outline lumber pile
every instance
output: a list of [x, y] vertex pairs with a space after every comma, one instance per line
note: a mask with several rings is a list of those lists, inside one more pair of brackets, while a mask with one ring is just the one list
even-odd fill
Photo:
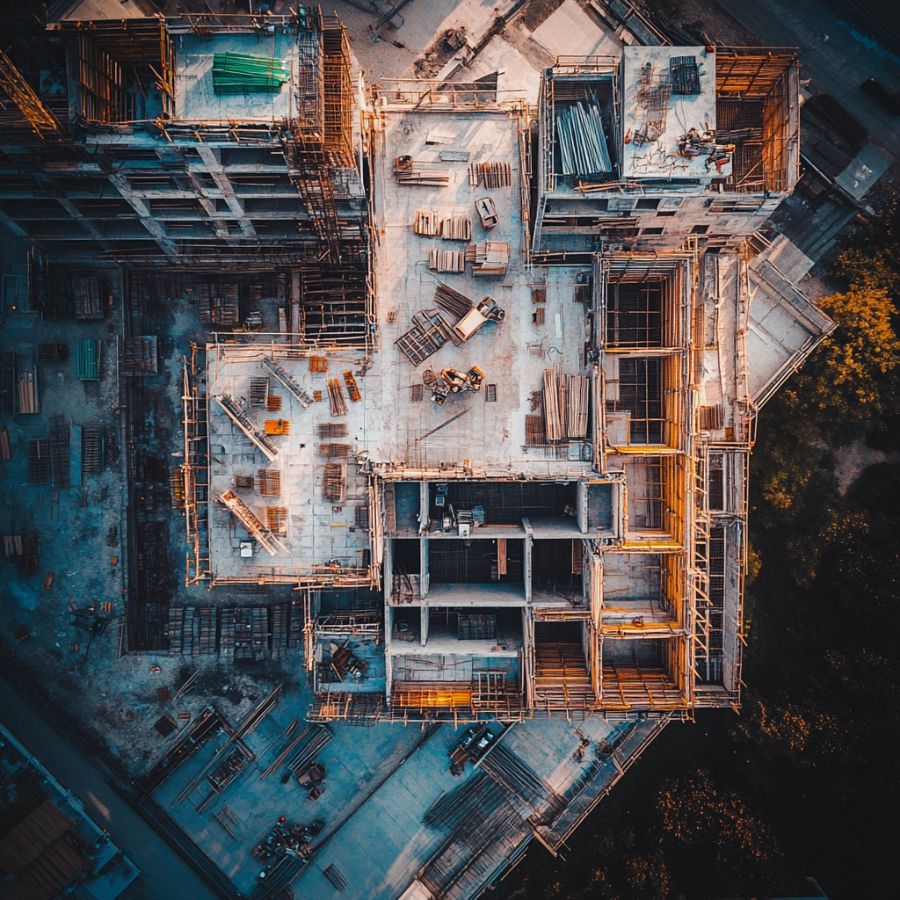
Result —
[[[587, 436], [589, 409], [589, 377], [581, 375], [565, 375], [553, 369], [545, 369], [543, 375], [543, 409], [544, 429], [547, 442], [554, 443], [567, 439], [581, 439]], [[526, 430], [529, 425], [526, 418]]]
[[413, 230], [416, 235], [431, 237], [440, 237], [445, 240], [462, 241], [470, 241], [472, 236], [472, 226], [471, 219], [467, 216], [454, 213], [441, 212], [434, 210], [416, 210], [413, 226]]
[[6, 427], [0, 426], [0, 461], [7, 461], [11, 459], [11, 451], [8, 433]]
[[441, 221], [440, 214], [436, 211], [416, 210], [413, 226], [413, 231], [415, 235], [433, 237], [438, 235]]
[[508, 242], [486, 241], [467, 246], [466, 257], [472, 264], [472, 274], [478, 276], [501, 276], [506, 274], [509, 258], [510, 246]]
[[17, 399], [16, 412], [22, 414], [33, 414], [38, 412], [37, 391], [35, 374], [33, 370], [18, 371], [16, 388], [17, 390]]
[[510, 187], [512, 183], [512, 168], [508, 162], [488, 162], [484, 163], [472, 163], [469, 167], [469, 184], [473, 187], [483, 186], [487, 188], [497, 188]]
[[439, 224], [439, 232], [441, 237], [446, 240], [461, 241], [467, 241], [471, 240], [472, 234], [472, 226], [471, 219], [465, 216], [454, 215], [450, 214], [442, 217]]
[[395, 179], [398, 184], [409, 186], [420, 186], [447, 187], [450, 182], [450, 171], [428, 162], [415, 162], [411, 156], [403, 155], [396, 158], [394, 164], [394, 173]]
[[437, 285], [434, 298], [437, 305], [451, 314], [457, 321], [463, 318], [470, 310], [474, 304], [469, 298], [442, 282], [438, 282]]
[[455, 250], [443, 250], [439, 248], [433, 248], [429, 251], [428, 264], [428, 268], [433, 271], [444, 273], [463, 273], [465, 270], [467, 251]]

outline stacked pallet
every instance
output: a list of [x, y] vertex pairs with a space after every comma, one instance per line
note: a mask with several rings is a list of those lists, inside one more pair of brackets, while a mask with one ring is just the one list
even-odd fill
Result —
[[65, 489], [70, 486], [70, 431], [69, 426], [62, 415], [55, 415], [51, 418], [50, 445], [52, 479], [54, 487]]
[[472, 274], [478, 276], [501, 276], [506, 274], [510, 252], [510, 244], [506, 242], [487, 241], [470, 245], [466, 250], [466, 257], [472, 264]]
[[197, 288], [197, 311], [201, 323], [208, 325], [233, 326], [237, 324], [240, 318], [238, 292], [238, 286], [233, 284], [220, 285], [216, 284], [200, 283]]
[[348, 411], [347, 403], [344, 397], [343, 390], [339, 379], [333, 378], [327, 380], [327, 386], [332, 416], [346, 415]]
[[428, 265], [429, 270], [445, 273], [463, 273], [465, 270], [467, 251], [449, 250], [445, 250], [438, 248], [432, 248], [429, 252]]
[[489, 162], [487, 163], [474, 163], [469, 166], [469, 184], [473, 187], [483, 186], [487, 188], [497, 188], [510, 187], [512, 183], [512, 169], [510, 164], [506, 162]]
[[344, 498], [345, 480], [345, 468], [343, 464], [339, 463], [330, 463], [325, 465], [324, 470], [324, 495], [325, 499], [333, 503], [338, 503], [342, 502]]
[[255, 377], [250, 379], [249, 404], [251, 408], [268, 408], [268, 403], [269, 381], [268, 377]]
[[472, 233], [472, 223], [469, 217], [452, 213], [443, 213], [433, 210], [416, 210], [413, 230], [416, 235], [432, 237], [439, 236], [446, 240], [463, 241], [471, 241]]
[[326, 443], [319, 445], [319, 453], [329, 458], [349, 458], [352, 454], [352, 445], [343, 443]]
[[279, 506], [271, 506], [266, 508], [267, 525], [270, 532], [275, 535], [280, 536], [286, 536], [287, 532], [287, 525], [288, 511], [287, 507]]
[[344, 423], [320, 423], [317, 427], [317, 433], [320, 438], [339, 438], [348, 435], [348, 426]]
[[471, 219], [465, 216], [454, 215], [450, 214], [441, 218], [438, 231], [441, 237], [446, 240], [463, 241], [467, 241], [471, 240], [472, 234], [472, 226]]
[[263, 496], [280, 496], [282, 484], [281, 481], [281, 471], [277, 469], [261, 469], [258, 470], [257, 484], [259, 493]]

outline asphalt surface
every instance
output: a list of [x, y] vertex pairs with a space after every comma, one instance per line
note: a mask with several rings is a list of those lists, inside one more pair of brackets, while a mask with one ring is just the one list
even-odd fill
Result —
[[87, 813], [101, 826], [109, 830], [112, 841], [128, 855], [141, 870], [142, 874], [123, 896], [131, 900], [211, 900], [219, 896], [148, 823], [115, 786], [116, 776], [98, 759], [69, 734], [53, 711], [43, 708], [36, 698], [22, 695], [0, 675], [0, 720], [18, 739], [62, 784], [81, 800]]
[[817, 0], [717, 0], [717, 4], [769, 46], [796, 46], [800, 49], [801, 79], [810, 79], [809, 93], [826, 92], [840, 102], [869, 131], [869, 140], [893, 154], [900, 140], [900, 116], [893, 116], [859, 88], [867, 77], [875, 77], [889, 90], [900, 90], [900, 58], [878, 42], [878, 36], [843, 17], [829, 3]]

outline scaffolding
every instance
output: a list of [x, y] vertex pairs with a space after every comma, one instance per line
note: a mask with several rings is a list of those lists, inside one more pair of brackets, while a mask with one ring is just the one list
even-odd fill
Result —
[[753, 48], [720, 49], [716, 56], [716, 91], [717, 141], [734, 145], [732, 173], [725, 179], [724, 190], [742, 193], [784, 193], [791, 190], [799, 178], [799, 60], [794, 50], [771, 50], [765, 53]]
[[42, 141], [59, 136], [63, 129], [55, 114], [44, 104], [9, 56], [0, 48], [0, 88], [15, 106], [35, 135]]
[[[81, 118], [88, 124], [124, 123], [169, 118], [173, 112], [174, 94], [174, 53], [172, 40], [164, 17], [149, 17], [118, 20], [98, 20], [94, 21], [68, 20], [51, 23], [48, 29], [61, 35], [73, 50], [77, 66], [78, 100]], [[150, 92], [158, 99], [159, 108], [154, 105], [138, 110], [135, 106], [135, 97], [141, 96], [145, 105]]]

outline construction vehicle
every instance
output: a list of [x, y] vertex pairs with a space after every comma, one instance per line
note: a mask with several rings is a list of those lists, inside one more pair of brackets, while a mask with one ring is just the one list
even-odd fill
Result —
[[448, 394], [480, 390], [486, 375], [477, 364], [465, 372], [452, 368], [444, 368], [437, 375], [432, 369], [426, 369], [423, 375], [423, 382], [432, 392], [432, 400], [439, 405], [443, 405]]
[[464, 342], [469, 340], [481, 327], [489, 321], [502, 322], [505, 317], [505, 311], [499, 307], [491, 295], [486, 295], [455, 324], [453, 330], [460, 340]]

